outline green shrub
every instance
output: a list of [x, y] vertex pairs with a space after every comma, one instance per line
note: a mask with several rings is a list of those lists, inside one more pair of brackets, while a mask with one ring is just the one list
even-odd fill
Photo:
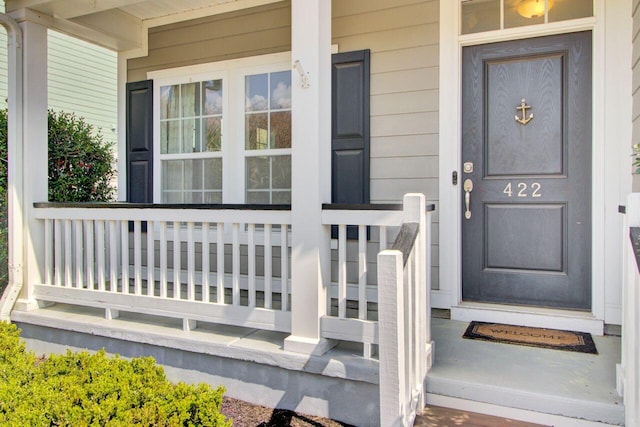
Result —
[[124, 426], [135, 425], [158, 426], [230, 426], [230, 422], [220, 412], [224, 390], [221, 386], [215, 389], [206, 384], [188, 385], [184, 383], [172, 384], [167, 380], [162, 367], [157, 366], [152, 358], [135, 358], [129, 361], [116, 357], [108, 357], [103, 350], [95, 354], [69, 352], [65, 355], [52, 355], [45, 360], [39, 361], [30, 353], [26, 351], [15, 326], [0, 323], [0, 425], [56, 426]]

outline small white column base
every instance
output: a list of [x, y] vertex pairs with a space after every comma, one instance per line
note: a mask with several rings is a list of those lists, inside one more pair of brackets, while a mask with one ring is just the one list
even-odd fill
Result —
[[22, 298], [17, 300], [13, 310], [24, 311], [28, 312], [33, 311], [46, 306], [53, 305], [53, 303], [48, 303], [40, 302], [34, 299], [26, 299]]

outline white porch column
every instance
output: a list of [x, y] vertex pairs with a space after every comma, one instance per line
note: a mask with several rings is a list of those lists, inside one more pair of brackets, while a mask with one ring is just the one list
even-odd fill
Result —
[[322, 354], [333, 346], [333, 342], [320, 338], [320, 319], [327, 312], [328, 289], [330, 281], [330, 231], [321, 224], [322, 203], [330, 203], [330, 179], [331, 159], [330, 155], [331, 107], [331, 2], [326, 0], [292, 0], [292, 65], [299, 61], [299, 66], [292, 69], [292, 260], [291, 264], [292, 308], [292, 333], [285, 341], [285, 350], [311, 354]]
[[24, 285], [19, 299], [16, 304], [16, 310], [27, 310], [37, 308], [33, 293], [33, 284], [43, 283], [41, 267], [44, 259], [44, 224], [34, 218], [33, 202], [47, 201], [47, 180], [48, 123], [47, 112], [48, 98], [47, 75], [47, 27], [51, 18], [25, 9], [11, 14], [21, 27], [23, 34], [23, 82], [24, 86], [23, 109], [24, 126], [23, 137], [23, 189], [22, 209], [24, 221], [23, 272]]

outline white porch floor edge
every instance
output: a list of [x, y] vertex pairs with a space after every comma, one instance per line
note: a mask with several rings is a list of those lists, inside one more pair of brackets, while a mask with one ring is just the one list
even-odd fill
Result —
[[603, 321], [595, 318], [592, 313], [577, 311], [513, 306], [494, 304], [464, 302], [456, 306], [451, 307], [451, 320], [492, 322], [526, 326], [585, 332], [598, 336], [603, 335], [604, 325]]

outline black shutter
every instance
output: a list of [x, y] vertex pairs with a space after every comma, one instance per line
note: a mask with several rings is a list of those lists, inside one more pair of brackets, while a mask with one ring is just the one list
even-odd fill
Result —
[[126, 83], [126, 127], [127, 183], [127, 201], [131, 202], [148, 203], [153, 203], [153, 80]]
[[[333, 54], [332, 59], [332, 203], [351, 204], [368, 204], [370, 200], [369, 188], [370, 154], [370, 50]], [[357, 228], [349, 227], [348, 232], [348, 239], [357, 238]]]

